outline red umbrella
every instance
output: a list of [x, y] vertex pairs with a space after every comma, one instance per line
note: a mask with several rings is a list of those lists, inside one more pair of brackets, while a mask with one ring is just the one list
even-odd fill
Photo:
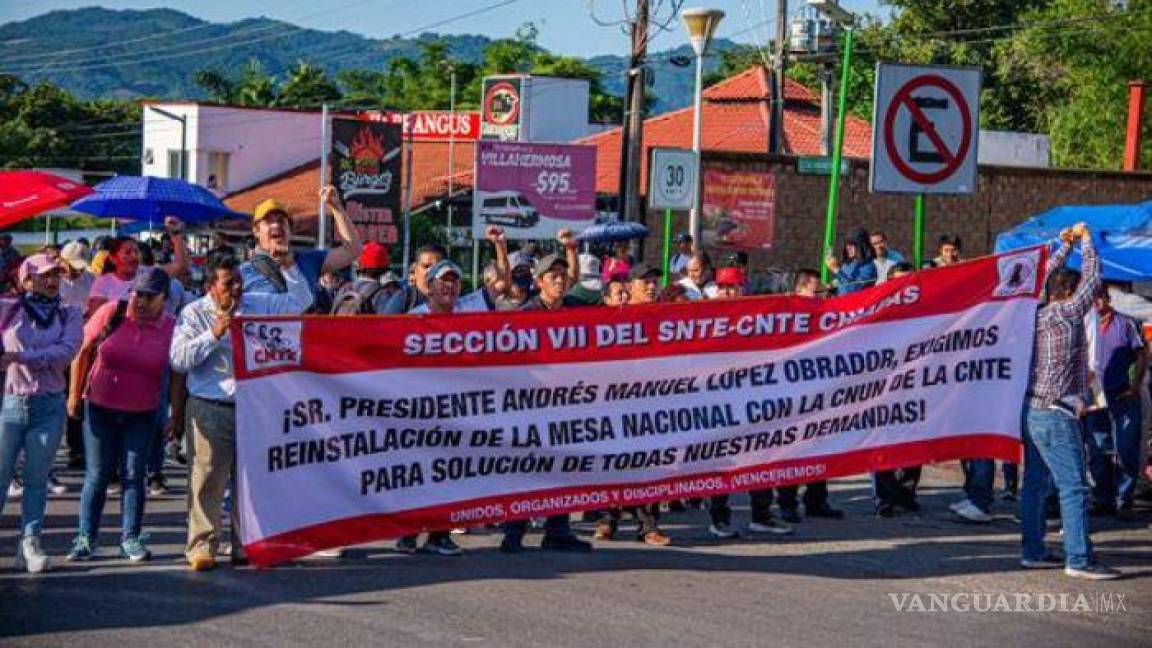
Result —
[[92, 189], [82, 183], [78, 183], [64, 177], [37, 171], [0, 171], [0, 228], [6, 227], [23, 220], [68, 204], [91, 193]]

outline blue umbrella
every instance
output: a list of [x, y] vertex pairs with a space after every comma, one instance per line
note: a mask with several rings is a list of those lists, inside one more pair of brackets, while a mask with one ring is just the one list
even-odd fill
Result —
[[590, 226], [575, 236], [575, 240], [581, 242], [615, 242], [643, 238], [648, 235], [649, 229], [642, 224], [634, 222], [612, 222]]
[[131, 176], [118, 176], [96, 186], [94, 193], [72, 204], [72, 209], [100, 217], [145, 221], [158, 223], [168, 216], [176, 216], [189, 225], [205, 224], [221, 218], [244, 218], [243, 214], [232, 211], [213, 194], [202, 187], [179, 179]]
[[[1060, 246], [1059, 231], [1081, 221], [1087, 223], [1093, 234], [1100, 256], [1104, 279], [1120, 281], [1152, 281], [1152, 201], [1136, 204], [1104, 205], [1076, 205], [1057, 207], [1034, 217], [997, 237], [996, 246], [997, 253], [1039, 244], [1049, 244], [1054, 251]], [[1069, 268], [1080, 269], [1080, 258], [1077, 249], [1068, 260]]]

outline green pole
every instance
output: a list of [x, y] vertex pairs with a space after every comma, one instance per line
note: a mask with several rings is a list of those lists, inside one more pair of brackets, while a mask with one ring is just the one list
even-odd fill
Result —
[[671, 247], [672, 209], [664, 209], [664, 224], [662, 274], [662, 287], [668, 286], [670, 261]]
[[824, 245], [820, 262], [822, 282], [827, 284], [829, 279], [829, 271], [823, 259], [831, 253], [835, 240], [836, 221], [846, 114], [847, 91], [850, 78], [850, 70], [854, 30], [848, 27], [845, 35], [840, 84], [838, 95], [838, 111], [832, 160], [825, 226]]
[[924, 194], [916, 194], [915, 205], [914, 244], [914, 256], [916, 268], [918, 269], [922, 266], [923, 244], [924, 234], [923, 234], [925, 210], [924, 203]]

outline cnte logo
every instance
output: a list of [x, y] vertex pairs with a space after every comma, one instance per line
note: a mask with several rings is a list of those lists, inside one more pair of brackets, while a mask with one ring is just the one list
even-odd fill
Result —
[[246, 358], [249, 370], [299, 365], [301, 360], [300, 334], [301, 322], [249, 322], [244, 324], [243, 331], [246, 342]]

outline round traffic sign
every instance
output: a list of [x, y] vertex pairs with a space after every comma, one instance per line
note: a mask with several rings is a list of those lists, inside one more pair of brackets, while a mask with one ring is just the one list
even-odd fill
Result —
[[[911, 181], [927, 184], [938, 183], [950, 177], [960, 168], [969, 152], [973, 125], [971, 111], [961, 91], [949, 80], [939, 75], [929, 74], [912, 78], [896, 91], [886, 113], [883, 128], [884, 141], [888, 156], [897, 171]], [[943, 160], [943, 167], [934, 171], [922, 171], [915, 168], [911, 162], [902, 157], [895, 141], [895, 127], [896, 119], [902, 108], [908, 110], [912, 118], [928, 138], [935, 151]], [[912, 95], [914, 91], [926, 87], [934, 87], [944, 91], [952, 100], [952, 104], [960, 116], [962, 128], [958, 148], [954, 151], [943, 139], [932, 121], [919, 106]]]

